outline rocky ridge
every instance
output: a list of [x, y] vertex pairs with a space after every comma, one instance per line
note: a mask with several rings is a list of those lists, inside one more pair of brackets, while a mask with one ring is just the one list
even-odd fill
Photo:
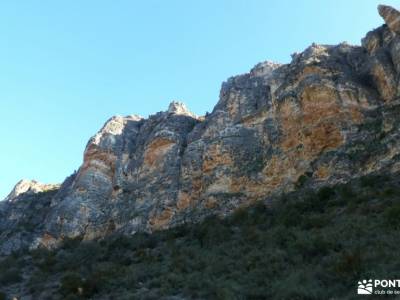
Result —
[[[400, 170], [399, 120], [400, 110], [400, 54], [399, 11], [387, 6], [379, 6], [378, 10], [386, 24], [368, 33], [359, 47], [344, 43], [337, 45], [312, 45], [302, 52], [294, 54], [290, 64], [259, 63], [248, 73], [230, 78], [222, 84], [219, 101], [212, 112], [204, 117], [196, 117], [182, 103], [172, 102], [168, 110], [145, 119], [138, 116], [112, 117], [87, 144], [82, 165], [77, 172], [66, 179], [57, 192], [45, 197], [38, 210], [27, 210], [35, 200], [25, 198], [24, 192], [18, 196], [17, 201], [0, 203], [0, 228], [7, 228], [8, 234], [0, 236], [0, 252], [6, 253], [23, 246], [38, 247], [53, 247], [65, 238], [96, 239], [116, 232], [131, 234], [141, 231], [152, 232], [187, 222], [194, 222], [210, 214], [226, 215], [235, 209], [259, 201], [268, 202], [271, 196], [303, 187], [316, 187], [348, 181], [352, 178], [375, 172], [395, 172]], [[37, 212], [32, 232], [22, 236], [16, 221]]]
[[59, 184], [45, 184], [38, 182], [34, 180], [29, 180], [23, 179], [18, 182], [10, 193], [4, 200], [4, 201], [13, 202], [17, 200], [20, 195], [25, 194], [34, 194], [47, 191], [54, 190], [59, 188]]

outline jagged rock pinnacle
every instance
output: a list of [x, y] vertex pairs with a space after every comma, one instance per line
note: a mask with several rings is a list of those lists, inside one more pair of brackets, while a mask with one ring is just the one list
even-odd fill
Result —
[[260, 63], [259, 63], [252, 68], [250, 72], [253, 76], [267, 76], [271, 75], [271, 72], [283, 64], [273, 62], [271, 61], [265, 61]]
[[195, 117], [195, 115], [191, 112], [189, 110], [184, 103], [177, 101], [172, 101], [169, 105], [168, 111], [167, 112], [171, 114], [184, 115], [192, 116]]
[[400, 34], [400, 12], [392, 7], [391, 6], [383, 5], [379, 5], [378, 7], [378, 11], [380, 15], [384, 20], [387, 25], [390, 29], [392, 31], [398, 34]]

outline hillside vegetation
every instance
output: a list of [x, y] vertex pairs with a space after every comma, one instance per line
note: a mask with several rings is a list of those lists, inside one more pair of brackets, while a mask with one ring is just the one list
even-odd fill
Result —
[[211, 217], [198, 224], [184, 226], [152, 234], [139, 233], [133, 236], [112, 236], [101, 241], [83, 242], [68, 239], [61, 248], [55, 251], [37, 250], [27, 253], [19, 253], [2, 259], [0, 263], [0, 299], [23, 294], [32, 295], [33, 299], [329, 299], [355, 298], [357, 281], [366, 278], [397, 278], [400, 262], [397, 256], [400, 239], [400, 187], [397, 175], [374, 175], [354, 180], [347, 184], [325, 187], [315, 191], [302, 188], [297, 191], [274, 200], [267, 206], [262, 202], [254, 206], [240, 209], [226, 219]]

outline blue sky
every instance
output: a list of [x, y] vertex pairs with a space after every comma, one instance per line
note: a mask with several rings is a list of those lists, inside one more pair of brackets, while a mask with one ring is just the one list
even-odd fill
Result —
[[[135, 113], [145, 116], [166, 109], [172, 99], [182, 100], [194, 113], [201, 114], [211, 110], [217, 101], [221, 83], [230, 76], [246, 72], [256, 63], [266, 60], [289, 62], [291, 53], [304, 50], [310, 43], [334, 44], [345, 41], [355, 45], [370, 30], [384, 23], [375, 10], [380, 1], [368, 0], [298, 0], [259, 0], [228, 0], [178, 1], [172, 0], [86, 1], [0, 1], [0, 167], [0, 199], [6, 195], [20, 178], [34, 179], [44, 182], [60, 182], [81, 165], [83, 150], [88, 140], [112, 114], [126, 115]], [[400, 1], [385, 1], [386, 4], [400, 7]]]

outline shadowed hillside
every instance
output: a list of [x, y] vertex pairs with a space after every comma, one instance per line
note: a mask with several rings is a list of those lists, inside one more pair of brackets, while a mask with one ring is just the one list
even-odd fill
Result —
[[57, 251], [37, 250], [27, 253], [17, 253], [0, 261], [0, 290], [9, 295], [30, 295], [35, 299], [329, 299], [355, 299], [357, 281], [364, 278], [396, 278], [399, 269], [397, 250], [399, 244], [400, 184], [398, 174], [386, 175], [379, 174], [360, 178], [351, 182], [317, 190], [302, 189], [275, 200], [271, 205], [266, 206], [261, 202], [254, 206], [237, 210], [233, 215], [225, 219], [211, 217], [198, 224], [182, 226], [153, 234], [137, 234], [131, 237], [116, 235], [97, 242], [81, 242], [77, 240], [67, 240]]

